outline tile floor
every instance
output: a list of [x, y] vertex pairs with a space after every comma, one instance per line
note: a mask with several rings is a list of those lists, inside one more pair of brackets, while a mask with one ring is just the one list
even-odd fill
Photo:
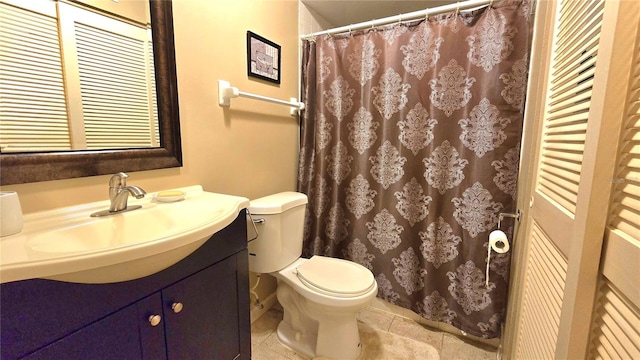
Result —
[[[421, 325], [410, 319], [370, 306], [361, 311], [358, 318], [363, 350], [360, 360], [390, 360], [395, 359], [402, 360], [421, 359], [419, 360], [436, 359], [447, 360], [451, 359], [460, 360], [496, 360], [496, 352], [493, 347], [480, 343], [472, 342], [452, 334]], [[252, 360], [297, 360], [306, 359], [279, 343], [275, 331], [283, 315], [281, 307], [277, 304], [252, 324]]]

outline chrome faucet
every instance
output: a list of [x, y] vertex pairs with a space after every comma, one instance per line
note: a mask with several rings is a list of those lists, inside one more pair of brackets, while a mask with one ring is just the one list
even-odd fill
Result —
[[109, 184], [109, 193], [110, 205], [109, 212], [115, 213], [134, 209], [128, 209], [127, 203], [129, 195], [131, 195], [138, 199], [143, 198], [147, 193], [140, 187], [134, 185], [126, 186], [126, 180], [128, 177], [127, 173], [121, 172], [111, 176]]
[[109, 183], [109, 194], [110, 206], [108, 210], [101, 211], [91, 214], [91, 217], [98, 217], [112, 215], [137, 209], [141, 208], [141, 205], [127, 206], [129, 194], [139, 199], [143, 198], [147, 194], [144, 190], [138, 186], [132, 185], [127, 186], [126, 183], [127, 173], [121, 172], [111, 176]]

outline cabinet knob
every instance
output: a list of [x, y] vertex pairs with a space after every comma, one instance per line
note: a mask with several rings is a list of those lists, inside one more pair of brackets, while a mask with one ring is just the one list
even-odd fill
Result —
[[183, 307], [183, 304], [179, 302], [174, 302], [171, 306], [171, 307], [174, 312], [174, 313], [178, 313], [182, 311]]
[[160, 324], [161, 320], [161, 316], [159, 315], [150, 315], [148, 321], [149, 319], [150, 324], [155, 327], [156, 326]]

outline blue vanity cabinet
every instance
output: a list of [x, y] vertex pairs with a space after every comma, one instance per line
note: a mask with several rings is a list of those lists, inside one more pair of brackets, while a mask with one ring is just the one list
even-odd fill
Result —
[[29, 360], [163, 360], [250, 359], [250, 328], [247, 242], [245, 211], [241, 212], [234, 222], [213, 236], [191, 255], [161, 272], [140, 279], [110, 284], [79, 284], [39, 279], [11, 282], [0, 285], [0, 360], [24, 359]]
[[148, 322], [138, 320], [145, 320], [147, 314], [152, 307], [148, 306], [152, 303], [157, 304], [156, 308], [161, 310], [161, 294], [157, 294], [125, 308], [77, 331], [23, 358], [25, 360], [81, 359], [105, 360], [112, 359], [163, 359], [165, 355], [164, 338], [164, 333], [161, 325], [153, 326]]
[[[238, 319], [238, 293], [236, 283], [237, 258], [231, 257], [163, 290], [162, 295], [164, 307], [164, 325], [167, 347], [167, 359], [172, 360], [195, 359], [235, 359], [241, 352], [238, 341], [240, 330]], [[206, 279], [217, 279], [215, 282]]]

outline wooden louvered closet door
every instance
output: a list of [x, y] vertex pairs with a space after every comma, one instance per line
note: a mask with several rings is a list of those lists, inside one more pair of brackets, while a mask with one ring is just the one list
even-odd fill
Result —
[[[623, 297], [613, 305], [607, 302], [616, 286], [608, 287], [599, 272], [605, 231], [611, 239], [613, 221], [622, 224], [619, 216], [637, 218], [635, 231], [640, 220], [637, 206], [639, 178], [629, 184], [630, 173], [621, 169], [630, 166], [622, 164], [615, 170], [617, 154], [638, 151], [638, 133], [632, 135], [621, 129], [629, 107], [637, 111], [640, 89], [629, 90], [632, 76], [633, 52], [636, 48], [640, 2], [609, 0], [559, 0], [537, 2], [537, 27], [532, 58], [531, 81], [528, 98], [526, 121], [537, 123], [533, 128], [536, 140], [529, 148], [523, 146], [523, 154], [530, 150], [535, 155], [532, 162], [523, 166], [521, 177], [534, 175], [523, 192], [527, 194], [529, 205], [522, 227], [514, 282], [517, 293], [509, 313], [517, 319], [508, 323], [508, 329], [514, 332], [511, 342], [506, 343], [508, 357], [516, 359], [584, 359], [595, 347], [595, 323], [612, 320], [598, 320], [598, 314], [630, 301]], [[626, 244], [626, 250], [637, 249], [639, 241], [637, 231]], [[621, 271], [634, 271], [637, 295], [638, 260], [637, 253], [632, 268]], [[614, 209], [608, 226], [610, 200], [619, 205], [619, 211]], [[623, 140], [632, 137], [632, 145], [618, 146], [621, 132]], [[637, 168], [640, 155], [636, 159], [630, 162]], [[624, 106], [630, 96], [634, 105]], [[620, 265], [617, 259], [611, 259], [614, 266]], [[635, 194], [626, 198], [626, 190]]]
[[596, 302], [592, 323], [588, 358], [593, 359], [640, 359], [640, 167], [640, 28], [637, 18], [627, 24], [628, 36], [635, 39], [635, 45], [628, 48], [633, 50], [633, 58], [620, 137], [609, 207], [609, 217], [605, 231], [605, 241], [600, 269]]

